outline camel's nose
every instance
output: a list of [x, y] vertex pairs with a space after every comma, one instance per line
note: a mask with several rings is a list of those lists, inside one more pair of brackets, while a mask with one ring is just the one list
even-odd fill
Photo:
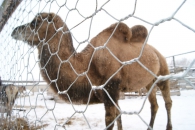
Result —
[[16, 27], [13, 31], [11, 35], [14, 39], [18, 39], [19, 38], [21, 34], [20, 34], [25, 28], [27, 24], [23, 25]]
[[21, 26], [17, 27], [16, 27], [11, 34], [11, 37], [15, 39], [17, 39], [19, 33], [21, 28]]
[[15, 33], [16, 35], [16, 27], [11, 34], [11, 35], [14, 39], [16, 37]]

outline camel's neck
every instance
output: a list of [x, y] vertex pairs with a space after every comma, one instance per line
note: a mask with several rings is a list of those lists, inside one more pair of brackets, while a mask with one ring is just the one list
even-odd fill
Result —
[[43, 56], [38, 58], [40, 58], [41, 61], [43, 57], [47, 59], [52, 55], [58, 55], [59, 58], [63, 61], [63, 60], [67, 60], [75, 51], [75, 50], [72, 43], [72, 39], [69, 33], [65, 34], [64, 35], [61, 31], [59, 32], [50, 34], [48, 33], [47, 37], [44, 43], [42, 41], [38, 46], [39, 56]]
[[[39, 54], [41, 69], [41, 73], [44, 79], [48, 84], [51, 84], [51, 88], [57, 93], [59, 91], [64, 91], [68, 89], [71, 85], [71, 89], [67, 90], [70, 97], [73, 102], [77, 101], [85, 103], [88, 101], [90, 90], [91, 92], [91, 86], [86, 76], [82, 76], [78, 78], [78, 74], [80, 74], [87, 71], [89, 64], [90, 59], [93, 52], [93, 48], [89, 46], [85, 48], [85, 50], [84, 51], [80, 53], [76, 53], [74, 48], [72, 44], [72, 39], [67, 39], [67, 37], [65, 36], [60, 35], [53, 37], [56, 39], [48, 41], [48, 44], [38, 46]], [[99, 102], [94, 95], [92, 95], [91, 100], [91, 102]], [[68, 99], [65, 94], [59, 95], [66, 100], [68, 100]], [[56, 80], [57, 85], [57, 87], [55, 83], [51, 83], [52, 80]], [[62, 42], [57, 42], [60, 41]]]
[[[60, 76], [58, 75], [65, 75], [63, 76], [68, 77], [73, 73], [72, 69], [78, 73], [79, 74], [83, 73], [84, 72], [88, 69], [90, 59], [93, 52], [93, 48], [90, 46], [86, 47], [84, 51], [80, 53], [76, 53], [72, 43], [72, 39], [70, 34], [63, 34], [61, 31], [55, 34], [52, 39], [45, 41], [49, 44], [42, 44], [44, 43], [39, 44], [38, 49], [39, 53], [40, 65], [42, 69], [46, 70], [47, 71], [42, 71], [42, 74], [49, 83], [48, 76], [46, 75], [49, 75], [50, 80], [53, 80]], [[60, 67], [63, 67], [63, 74], [58, 72], [62, 72], [62, 70], [59, 71]], [[70, 76], [70, 82], [72, 82], [72, 80]], [[66, 78], [67, 81], [69, 78]], [[68, 63], [67, 61], [68, 59]]]

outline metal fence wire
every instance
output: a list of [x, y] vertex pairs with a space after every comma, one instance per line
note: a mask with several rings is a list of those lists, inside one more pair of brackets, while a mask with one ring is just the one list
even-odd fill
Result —
[[[180, 2], [175, 9], [164, 18], [155, 22], [151, 22], [145, 17], [139, 17], [136, 13], [140, 1], [129, 1], [129, 3], [121, 3], [111, 0], [103, 0], [105, 1], [94, 0], [87, 1], [77, 0], [11, 0], [1, 19], [0, 46], [0, 74], [3, 85], [11, 84], [16, 87], [18, 93], [14, 93], [15, 88], [5, 90], [1, 89], [1, 95], [6, 92], [6, 98], [1, 98], [1, 110], [0, 129], [24, 130], [31, 129], [53, 129], [57, 130], [64, 129], [110, 129], [116, 121], [118, 126], [120, 117], [125, 115], [138, 117], [146, 128], [152, 129], [149, 125], [148, 120], [140, 114], [145, 106], [146, 101], [158, 82], [176, 79], [183, 79], [191, 86], [195, 88], [194, 84], [190, 81], [188, 73], [194, 66], [194, 59], [184, 72], [176, 74], [159, 75], [142, 62], [141, 58], [145, 55], [144, 51], [151, 34], [155, 28], [169, 21], [173, 21], [195, 33], [195, 29], [189, 26], [176, 17], [177, 14], [187, 2], [186, 0]], [[156, 79], [152, 84], [144, 99], [136, 110], [119, 108], [117, 100], [117, 95], [113, 95], [117, 88], [115, 88], [120, 81], [116, 81], [112, 82], [124, 68], [134, 65], [136, 63], [140, 70], [146, 70], [148, 74]], [[138, 54], [129, 60], [124, 60], [120, 59], [113, 49], [109, 47], [113, 37], [117, 37], [115, 33], [122, 23], [131, 23], [131, 21], [138, 21], [149, 27], [147, 35], [142, 45]], [[100, 39], [101, 45], [96, 46], [91, 39], [104, 29], [108, 27], [115, 22], [116, 24], [107, 39]], [[90, 103], [97, 100], [92, 98], [97, 94], [101, 101], [105, 103], [105, 108], [102, 104], [90, 105]], [[73, 42], [71, 53], [70, 55], [63, 57], [69, 51], [69, 47], [64, 47], [64, 40], [69, 43]], [[4, 101], [14, 104], [10, 116], [6, 111], [8, 108]], [[108, 121], [107, 114], [117, 113], [112, 121]], [[98, 52], [106, 52], [104, 58], [104, 63], [99, 64], [98, 60], [101, 60], [102, 55]], [[98, 118], [92, 115], [101, 115], [102, 119], [97, 119], [97, 122], [91, 123], [91, 120]], [[50, 35], [49, 27], [53, 27], [54, 35]], [[16, 100], [11, 100], [15, 98], [11, 96], [8, 92], [16, 94]], [[106, 114], [102, 113], [98, 109], [107, 109]], [[114, 71], [110, 69], [118, 64]], [[76, 57], [79, 62], [72, 61]], [[50, 91], [52, 85], [55, 92]], [[120, 10], [124, 13], [117, 14]], [[97, 81], [100, 76], [102, 81]], [[61, 17], [63, 24], [59, 22]], [[66, 100], [66, 104], [60, 99]], [[111, 4], [116, 2], [115, 7]], [[109, 75], [107, 70], [112, 71]], [[84, 87], [78, 89], [79, 85]], [[81, 61], [88, 61], [86, 64]], [[91, 76], [91, 71], [93, 71], [93, 76]], [[122, 72], [126, 74], [132, 72]], [[108, 103], [112, 104], [108, 108]], [[115, 125], [113, 129], [118, 129]], [[121, 45], [115, 48], [123, 47]], [[40, 28], [32, 28], [38, 26]], [[121, 39], [122, 41], [129, 39]], [[44, 27], [45, 30], [40, 30]], [[103, 120], [106, 120], [106, 125]], [[133, 72], [140, 72], [138, 70]], [[66, 71], [61, 70], [66, 69]]]

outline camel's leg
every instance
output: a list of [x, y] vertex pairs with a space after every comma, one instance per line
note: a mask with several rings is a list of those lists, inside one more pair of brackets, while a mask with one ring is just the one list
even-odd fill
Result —
[[[122, 130], [122, 124], [121, 115], [117, 120], [117, 124], [118, 130]], [[116, 107], [116, 118], [120, 113], [120, 112]], [[118, 103], [117, 101], [118, 108], [120, 108], [118, 104]]]
[[[106, 92], [103, 92], [103, 96], [105, 109], [106, 113], [105, 114], [105, 119], [106, 127], [109, 126], [107, 129], [108, 130], [112, 130], [114, 126], [114, 122], [113, 124], [111, 124], [114, 120], [119, 112], [116, 107], [110, 99], [111, 97], [112, 99], [115, 103], [117, 106], [118, 102], [117, 104], [119, 97], [119, 87], [118, 89], [119, 82], [117, 81], [110, 81], [105, 87], [106, 91], [109, 93], [110, 97], [108, 96]], [[120, 125], [118, 125], [122, 127], [122, 125], [120, 123], [121, 123], [121, 119], [120, 117], [117, 121], [118, 124], [119, 122]], [[122, 130], [122, 128], [118, 129], [121, 130]]]
[[110, 127], [106, 129], [108, 130], [112, 130], [114, 126], [114, 122], [111, 126], [110, 124], [112, 123], [116, 116], [115, 117], [116, 109], [114, 105], [108, 105], [104, 104], [105, 106], [106, 114], [105, 115], [105, 119], [106, 127], [110, 125]]
[[162, 93], [163, 98], [165, 102], [165, 106], [166, 108], [168, 121], [167, 122], [167, 130], [172, 130], [171, 114], [172, 101], [170, 95], [170, 90], [169, 81], [167, 80], [165, 81], [163, 81], [157, 84], [159, 87]]
[[[151, 105], [151, 117], [149, 126], [152, 128], [153, 128], [154, 123], [157, 111], [158, 111], [158, 105], [156, 97], [156, 88], [154, 87], [150, 94], [148, 98]], [[153, 82], [151, 83], [146, 87], [149, 92], [151, 86], [152, 86]], [[149, 127], [148, 130], [150, 130]]]

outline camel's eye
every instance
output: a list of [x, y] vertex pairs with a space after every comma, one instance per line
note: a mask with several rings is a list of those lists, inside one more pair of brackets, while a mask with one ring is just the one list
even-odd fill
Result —
[[34, 21], [36, 20], [32, 21], [30, 25], [32, 26], [30, 27], [35, 27], [36, 25], [36, 21]]
[[40, 22], [37, 20], [33, 20], [30, 25], [32, 26], [30, 27], [36, 27]]

